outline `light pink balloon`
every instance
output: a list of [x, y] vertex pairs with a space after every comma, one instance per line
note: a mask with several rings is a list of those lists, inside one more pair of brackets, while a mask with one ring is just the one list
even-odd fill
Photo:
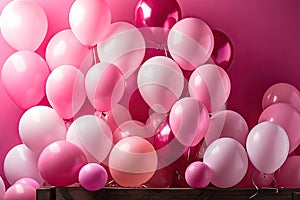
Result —
[[39, 183], [35, 180], [31, 178], [22, 178], [18, 180], [17, 180], [15, 184], [21, 183], [26, 184], [28, 184], [32, 186], [36, 189], [39, 189], [41, 187], [40, 183]]
[[196, 99], [192, 97], [187, 97], [179, 100], [174, 104], [170, 112], [170, 119], [169, 117], [170, 126], [175, 136], [183, 145], [188, 146], [194, 146], [198, 144], [206, 134], [208, 129], [209, 123], [209, 115], [204, 105]]
[[90, 162], [95, 162], [100, 163], [106, 158], [110, 151], [113, 145], [112, 140], [112, 133], [107, 123], [103, 120], [93, 115], [87, 115], [79, 118], [74, 121], [69, 128], [67, 132], [66, 141], [70, 142], [79, 146], [84, 153], [89, 163]]
[[17, 50], [27, 50], [34, 51], [40, 46], [46, 35], [48, 27], [47, 17], [42, 7], [38, 4], [33, 1], [23, 0], [16, 1], [12, 1], [3, 8], [1, 15], [1, 31], [4, 38], [11, 46]]
[[113, 64], [107, 63], [101, 62], [103, 63], [98, 63], [93, 66], [88, 72], [85, 78], [85, 86], [88, 98], [95, 108], [96, 110], [101, 112], [108, 111], [115, 105], [120, 101], [124, 92], [125, 83], [123, 75], [119, 68]]
[[38, 155], [33, 152], [27, 147], [23, 144], [21, 144], [12, 148], [8, 153], [5, 158], [4, 163], [4, 172], [7, 179], [10, 184], [13, 184], [18, 180], [22, 178], [32, 178], [37, 181], [42, 185], [43, 181], [40, 175], [37, 167]]
[[5, 185], [1, 176], [0, 177], [0, 199], [3, 199], [6, 189]]
[[212, 171], [205, 163], [198, 161], [191, 163], [187, 168], [185, 172], [185, 179], [189, 185], [190, 186], [194, 188], [204, 188], [209, 185], [209, 184], [212, 180], [213, 176], [213, 172]]
[[79, 69], [81, 69], [83, 65], [85, 60], [88, 56], [91, 51], [88, 47], [82, 45], [77, 39], [73, 33], [70, 29], [66, 29], [57, 33], [52, 37], [47, 46], [46, 51], [46, 60], [48, 64], [51, 71], [58, 67], [58, 66], [65, 65], [70, 65], [74, 66]]
[[137, 82], [138, 82], [138, 87], [142, 96], [147, 104], [157, 113], [166, 113], [170, 111], [172, 106], [180, 97], [182, 93], [184, 85], [184, 79], [183, 74], [181, 70], [177, 64], [171, 59], [167, 57], [160, 56], [156, 56], [145, 61], [139, 70]]
[[49, 74], [49, 70], [46, 62], [37, 54], [31, 51], [20, 51], [13, 54], [7, 59], [3, 66], [2, 71], [2, 80], [4, 87], [6, 91], [10, 97], [16, 104], [16, 105], [22, 109], [27, 109], [39, 103], [45, 95], [45, 87], [47, 78]]
[[243, 146], [239, 142], [234, 139], [230, 138], [220, 138], [211, 143], [206, 150], [204, 155], [203, 162], [208, 165], [208, 167], [212, 170], [214, 175], [211, 183], [218, 187], [223, 188], [228, 188], [233, 186], [240, 182], [245, 175], [247, 171], [248, 165], [248, 159], [247, 154]]
[[65, 123], [61, 117], [56, 113], [56, 111], [49, 107], [45, 106], [34, 106], [26, 111], [22, 116], [19, 123], [19, 132], [22, 142], [34, 152], [38, 154], [48, 145], [52, 142], [65, 139], [66, 133], [66, 127]]
[[8, 188], [6, 192], [5, 193], [3, 200], [14, 200], [18, 199], [27, 200], [35, 200], [36, 198], [36, 190], [32, 185], [28, 184], [21, 183], [17, 183]]
[[213, 141], [219, 138], [225, 137], [229, 137], [235, 139], [239, 142], [245, 147], [248, 134], [249, 131], [248, 126], [244, 118], [238, 113], [234, 111], [230, 110], [224, 110], [213, 114], [210, 120], [209, 127], [207, 133], [205, 137], [205, 141], [207, 145], [211, 144]]
[[84, 75], [78, 69], [73, 66], [69, 65], [62, 65], [51, 72], [47, 80], [46, 87], [46, 94], [50, 104], [63, 119], [69, 119], [73, 117], [79, 110], [85, 101], [86, 97], [84, 79]]
[[110, 25], [108, 31], [102, 41], [98, 43], [97, 49], [100, 61], [105, 62], [112, 63], [119, 67], [122, 72], [126, 78], [130, 76], [140, 65], [143, 60], [145, 52], [145, 42], [143, 37], [139, 30], [134, 26], [126, 22], [117, 22]]
[[229, 96], [231, 88], [231, 83], [229, 77], [225, 71], [220, 67], [216, 65], [212, 64], [206, 64], [197, 68], [192, 74], [189, 80], [189, 92], [191, 96], [196, 98], [200, 101], [205, 105], [209, 112], [215, 112], [219, 110], [226, 102]]
[[252, 164], [261, 172], [269, 174], [275, 172], [285, 161], [288, 155], [289, 147], [289, 140], [287, 135], [283, 128], [276, 124], [272, 122], [261, 122], [251, 129], [247, 138], [246, 144], [246, 148], [248, 153], [249, 158]]
[[210, 57], [213, 50], [214, 44], [214, 37], [211, 29], [205, 22], [200, 19], [194, 18], [185, 18], [176, 23], [171, 29], [168, 36], [168, 42], [167, 40], [169, 50], [171, 54], [174, 59], [179, 65], [179, 66], [185, 70], [194, 70], [199, 66], [205, 63]]
[[89, 46], [93, 46], [97, 44], [102, 38], [105, 34], [111, 22], [111, 12], [109, 7], [105, 0], [88, 0], [90, 1], [82, 0], [76, 0], [71, 7], [69, 15], [69, 20], [70, 26], [73, 32], [80, 42], [84, 45]]
[[289, 104], [283, 103], [278, 103], [271, 105], [264, 110], [261, 114], [259, 118], [258, 122], [269, 121], [276, 123], [282, 127], [284, 129], [288, 136], [289, 140], [289, 153], [292, 153], [297, 147], [300, 143], [300, 113], [293, 107]]
[[300, 181], [298, 177], [299, 177], [300, 173], [300, 156], [289, 156], [278, 172], [276, 179], [280, 187], [289, 188], [299, 188], [300, 186]]

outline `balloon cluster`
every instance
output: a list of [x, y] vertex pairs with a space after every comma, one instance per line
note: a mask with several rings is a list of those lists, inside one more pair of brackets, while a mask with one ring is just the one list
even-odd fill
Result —
[[[3, 85], [8, 95], [17, 106], [25, 111], [19, 122], [19, 134], [23, 143], [12, 148], [5, 157], [4, 168], [6, 178], [12, 186], [4, 193], [2, 178], [0, 182], [0, 194], [6, 199], [14, 199], [22, 195], [22, 199], [35, 197], [34, 191], [43, 185], [66, 186], [78, 183], [84, 188], [90, 190], [98, 190], [105, 186], [140, 187], [186, 187], [203, 188], [210, 184], [222, 188], [237, 186], [253, 187], [249, 182], [262, 186], [270, 186], [275, 178], [279, 185], [287, 187], [300, 187], [300, 181], [290, 178], [299, 172], [300, 160], [297, 155], [297, 148], [300, 142], [300, 118], [299, 109], [300, 95], [298, 90], [290, 84], [284, 83], [277, 84], [268, 89], [263, 99], [263, 110], [258, 125], [249, 131], [247, 124], [239, 113], [226, 109], [226, 102], [230, 94], [231, 84], [226, 71], [232, 62], [233, 46], [229, 38], [221, 31], [211, 29], [203, 20], [196, 18], [183, 18], [178, 1], [140, 0], [136, 3], [135, 16], [135, 25], [125, 22], [111, 23], [111, 11], [105, 0], [75, 0], [69, 11], [69, 21], [70, 29], [61, 30], [51, 38], [45, 51], [45, 59], [35, 51], [42, 43], [47, 32], [48, 24], [46, 14], [37, 2], [25, 0], [8, 2], [1, 14], [1, 32], [5, 41], [16, 50], [4, 63], [1, 74]], [[49, 105], [40, 105], [45, 95]]]

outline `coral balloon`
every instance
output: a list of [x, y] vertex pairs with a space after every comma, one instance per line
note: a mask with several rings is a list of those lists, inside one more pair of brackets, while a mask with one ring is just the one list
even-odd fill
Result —
[[190, 164], [187, 168], [185, 172], [185, 178], [187, 182], [189, 185], [190, 186], [194, 188], [205, 188], [211, 181], [213, 177], [213, 172], [205, 163], [198, 161]]
[[77, 38], [83, 45], [88, 46], [93, 46], [97, 44], [102, 38], [105, 34], [111, 22], [111, 12], [109, 6], [105, 0], [88, 0], [90, 1], [82, 0], [76, 0], [71, 7], [69, 15], [69, 20], [70, 26], [73, 32]]
[[262, 122], [257, 125], [251, 129], [247, 138], [246, 144], [246, 148], [248, 153], [249, 158], [252, 164], [261, 172], [269, 174], [275, 172], [285, 161], [288, 155], [289, 147], [289, 140], [287, 135], [283, 128], [276, 124], [272, 122]]
[[194, 70], [199, 66], [205, 63], [210, 57], [214, 47], [214, 37], [211, 29], [205, 22], [200, 19], [194, 18], [185, 18], [176, 23], [172, 28], [169, 33], [167, 42], [169, 50], [173, 59], [177, 62], [182, 69], [187, 70]]
[[189, 92], [192, 97], [194, 97], [204, 104], [209, 112], [215, 112], [219, 110], [226, 102], [229, 96], [231, 88], [231, 83], [229, 77], [225, 71], [220, 67], [216, 65], [212, 64], [206, 64], [197, 68], [192, 74], [189, 80]]
[[19, 108], [23, 109], [27, 109], [39, 103], [45, 95], [45, 87], [47, 78], [49, 74], [49, 70], [46, 62], [37, 54], [31, 51], [23, 50], [25, 51], [19, 51], [11, 55], [6, 61], [3, 66], [2, 71], [2, 82], [5, 89], [8, 95]]
[[61, 140], [56, 142], [52, 143], [45, 148], [40, 155], [38, 161], [38, 169], [44, 181], [49, 184], [55, 186], [67, 186], [75, 183], [78, 179], [78, 175], [80, 170], [87, 162], [86, 158], [82, 150], [76, 145], [66, 141]]
[[73, 117], [79, 110], [84, 103], [86, 98], [84, 76], [81, 71], [73, 66], [67, 65], [62, 65], [52, 71], [47, 80], [46, 87], [46, 94], [50, 104], [63, 119], [69, 119]]
[[78, 179], [81, 186], [86, 189], [91, 191], [95, 191], [100, 189], [104, 187], [106, 185], [108, 177], [106, 170], [100, 165], [96, 163], [89, 163], [82, 167], [79, 173]]
[[19, 199], [26, 200], [35, 200], [36, 198], [36, 190], [32, 185], [28, 184], [20, 183], [16, 183], [6, 190], [3, 200], [15, 200]]
[[294, 177], [299, 177], [300, 173], [300, 156], [289, 156], [278, 172], [276, 179], [279, 186], [286, 188], [299, 188], [300, 186], [300, 180], [297, 178]]
[[2, 11], [1, 16], [1, 30], [3, 37], [11, 46], [17, 50], [26, 50], [33, 51], [37, 50], [43, 41], [46, 35], [48, 28], [48, 24], [47, 17], [43, 9], [40, 5], [33, 1], [21, 0], [17, 1], [12, 1], [6, 5]]
[[131, 136], [125, 138], [121, 140], [115, 145], [110, 154], [109, 159], [109, 168], [112, 176], [117, 183], [122, 186], [127, 187], [136, 187], [141, 185], [147, 182], [154, 174], [157, 168], [157, 155], [153, 146], [146, 140], [140, 137], [136, 136]]

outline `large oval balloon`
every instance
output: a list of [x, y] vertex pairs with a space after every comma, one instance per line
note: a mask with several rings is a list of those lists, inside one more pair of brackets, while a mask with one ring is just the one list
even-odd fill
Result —
[[80, 70], [79, 70], [73, 66], [69, 65], [62, 65], [51, 72], [47, 80], [46, 87], [46, 94], [48, 98], [50, 104], [57, 112], [63, 119], [69, 119], [73, 117], [79, 110], [83, 104], [86, 98], [85, 88], [84, 77]]
[[214, 47], [214, 37], [211, 29], [205, 22], [200, 19], [194, 18], [185, 18], [175, 24], [171, 30], [168, 36], [168, 47], [172, 57], [179, 65], [179, 66], [185, 70], [193, 70], [199, 66], [205, 63], [210, 57]]
[[16, 103], [16, 105], [22, 109], [27, 109], [39, 103], [45, 95], [45, 87], [47, 78], [49, 74], [48, 66], [44, 59], [37, 54], [31, 51], [23, 50], [25, 51], [19, 51], [11, 55], [6, 61], [3, 66], [2, 71], [2, 79], [3, 85], [11, 99]]
[[249, 133], [246, 143], [246, 147], [248, 154], [250, 160], [253, 165], [261, 172], [269, 174], [275, 172], [285, 161], [288, 155], [289, 149], [289, 140], [287, 135], [283, 128], [276, 124], [272, 122], [262, 122], [253, 127]]
[[6, 5], [1, 14], [1, 31], [4, 38], [11, 46], [17, 50], [26, 50], [35, 51], [40, 45], [44, 39], [47, 33], [48, 25], [47, 17], [43, 9], [40, 5], [33, 1], [21, 0], [17, 1], [12, 1]]
[[132, 25], [126, 22], [117, 22], [110, 25], [108, 30], [105, 36], [102, 41], [98, 43], [97, 49], [100, 61], [103, 62], [112, 63], [119, 67], [126, 79], [139, 67], [144, 57], [145, 53], [145, 43], [144, 39], [142, 35], [138, 29]]
[[70, 26], [73, 32], [77, 38], [83, 45], [88, 46], [93, 46], [97, 44], [105, 34], [111, 22], [111, 12], [109, 6], [105, 0], [88, 0], [90, 1], [82, 0], [75, 0], [70, 10], [69, 17]]

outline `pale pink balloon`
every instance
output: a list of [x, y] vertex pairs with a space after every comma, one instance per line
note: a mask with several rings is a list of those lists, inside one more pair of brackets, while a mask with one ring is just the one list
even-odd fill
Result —
[[79, 110], [85, 101], [86, 97], [84, 80], [84, 76], [81, 71], [73, 66], [69, 65], [62, 65], [52, 71], [47, 80], [46, 87], [46, 94], [50, 104], [60, 116], [64, 119], [69, 119], [73, 117]]
[[46, 35], [48, 28], [48, 24], [47, 17], [43, 9], [40, 5], [33, 1], [23, 0], [16, 1], [12, 1], [3, 8], [1, 15], [1, 31], [4, 38], [11, 46], [17, 50], [27, 50], [34, 51], [40, 46], [44, 39]]
[[261, 172], [269, 174], [275, 172], [285, 161], [288, 155], [289, 147], [289, 140], [287, 135], [283, 128], [278, 125], [272, 122], [261, 122], [251, 129], [247, 138], [246, 145], [247, 152], [250, 160], [253, 165]]
[[208, 129], [209, 123], [209, 115], [204, 105], [196, 99], [192, 97], [187, 97], [179, 100], [174, 104], [170, 112], [170, 119], [169, 117], [170, 126], [175, 136], [183, 145], [188, 146], [194, 146], [198, 144], [206, 134]]
[[245, 175], [247, 171], [248, 165], [248, 159], [247, 154], [245, 149], [239, 142], [234, 139], [230, 138], [220, 138], [211, 143], [206, 150], [204, 155], [203, 162], [208, 165], [208, 166], [213, 172], [213, 177], [211, 183], [216, 186], [222, 188], [228, 188], [233, 186], [240, 182]]
[[7, 154], [4, 161], [4, 172], [7, 179], [10, 184], [13, 184], [18, 180], [22, 178], [32, 178], [37, 181], [42, 185], [43, 184], [43, 180], [40, 176], [37, 166], [38, 159], [38, 155], [33, 152], [27, 147], [23, 144], [21, 144], [12, 148]]
[[119, 68], [113, 64], [101, 62], [94, 65], [88, 72], [85, 78], [85, 86], [88, 98], [96, 110], [102, 112], [108, 111], [115, 105], [120, 101], [124, 92], [125, 83], [123, 75]]
[[0, 177], [0, 199], [3, 199], [6, 189], [4, 182], [1, 176]]
[[79, 146], [84, 153], [89, 163], [90, 162], [95, 162], [99, 163], [103, 161], [108, 155], [113, 145], [112, 140], [113, 136], [110, 128], [106, 122], [96, 116], [92, 115], [87, 115], [79, 118], [74, 121], [69, 128], [67, 132], [66, 141], [70, 142]]
[[210, 113], [218, 111], [226, 102], [229, 96], [231, 88], [231, 83], [228, 74], [220, 67], [216, 65], [212, 64], [206, 64], [197, 68], [192, 74], [189, 80], [189, 92], [191, 96], [196, 98], [204, 104]]
[[88, 0], [90, 1], [82, 0], [76, 0], [71, 7], [69, 15], [69, 20], [70, 26], [73, 32], [77, 38], [83, 45], [88, 46], [93, 46], [97, 44], [102, 38], [105, 34], [111, 22], [111, 12], [109, 6], [105, 0]]
[[65, 139], [67, 129], [64, 120], [57, 114], [55, 110], [49, 107], [45, 106], [34, 106], [26, 111], [22, 116], [19, 123], [19, 134], [21, 139], [24, 144], [37, 154], [39, 154], [46, 146], [55, 141], [61, 140]]
[[166, 113], [170, 111], [172, 106], [180, 97], [182, 93], [184, 85], [184, 79], [182, 71], [179, 67], [174, 61], [167, 57], [160, 56], [156, 56], [145, 61], [139, 70], [137, 82], [141, 95], [149, 106], [157, 113]]
[[278, 83], [273, 85], [269, 88], [267, 90], [264, 94], [262, 101], [262, 109], [264, 109], [273, 104], [278, 103], [285, 103], [289, 104], [299, 111], [300, 113], [300, 94], [298, 89], [294, 86], [288, 83]]
[[198, 161], [191, 163], [187, 168], [185, 172], [185, 179], [189, 185], [190, 186], [194, 188], [204, 188], [209, 185], [209, 184], [212, 180], [213, 176], [213, 172], [212, 171], [205, 163]]
[[285, 131], [288, 136], [289, 140], [289, 153], [292, 153], [297, 147], [300, 143], [300, 113], [293, 107], [289, 104], [283, 103], [277, 103], [271, 105], [264, 110], [261, 114], [259, 118], [258, 122], [269, 121], [276, 123], [282, 127]]
[[66, 29], [57, 33], [52, 37], [47, 46], [46, 51], [46, 60], [48, 64], [51, 71], [58, 67], [58, 66], [65, 65], [70, 65], [74, 66], [79, 69], [81, 69], [91, 50], [87, 47], [82, 45], [77, 39], [71, 30], [72, 29]]
[[299, 188], [300, 186], [300, 181], [298, 177], [299, 177], [300, 173], [300, 156], [289, 156], [278, 172], [277, 176], [276, 174], [276, 179], [278, 184], [280, 187], [289, 188]]
[[172, 28], [169, 33], [168, 38], [168, 47], [172, 57], [179, 65], [179, 66], [185, 70], [194, 70], [199, 66], [205, 63], [210, 57], [214, 47], [214, 37], [211, 29], [205, 22], [200, 19], [196, 18], [185, 18], [176, 23]]
[[126, 22], [117, 22], [110, 25], [108, 31], [102, 41], [98, 43], [97, 48], [98, 53], [100, 61], [105, 62], [112, 63], [119, 67], [122, 72], [126, 78], [130, 76], [140, 65], [143, 60], [145, 53], [145, 42], [143, 37], [139, 30], [134, 26]]
[[19, 108], [23, 109], [27, 109], [39, 103], [45, 95], [45, 87], [47, 78], [49, 74], [49, 70], [46, 62], [37, 54], [31, 51], [23, 50], [25, 51], [19, 51], [11, 55], [6, 61], [3, 66], [2, 71], [2, 79], [3, 85], [6, 91], [9, 96], [16, 104]]
[[32, 185], [23, 183], [17, 183], [9, 187], [5, 193], [3, 200], [14, 200], [18, 199], [27, 200], [35, 200], [36, 198], [36, 190]]
[[41, 187], [40, 183], [39, 183], [35, 180], [31, 178], [22, 178], [18, 180], [17, 180], [15, 184], [21, 183], [26, 184], [28, 184], [32, 186], [36, 189], [39, 189]]
[[248, 126], [244, 118], [238, 113], [234, 111], [230, 110], [224, 110], [213, 114], [210, 120], [209, 127], [207, 133], [205, 137], [205, 141], [207, 145], [211, 144], [213, 141], [219, 138], [225, 137], [229, 137], [235, 139], [239, 142], [245, 147], [248, 134], [249, 131]]

